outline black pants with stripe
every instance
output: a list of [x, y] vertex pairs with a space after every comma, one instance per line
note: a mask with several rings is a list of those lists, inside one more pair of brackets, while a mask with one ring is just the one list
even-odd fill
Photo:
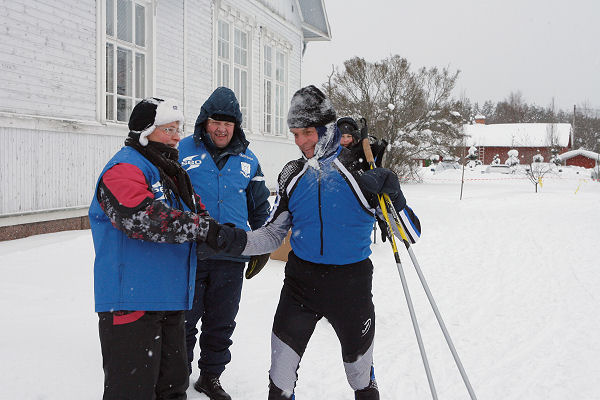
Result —
[[117, 311], [117, 312], [99, 312], [99, 330], [105, 378], [103, 400], [115, 399], [124, 400], [174, 399], [181, 400], [186, 399], [186, 390], [189, 384], [186, 350], [185, 346], [184, 311]]
[[372, 355], [375, 326], [375, 316], [371, 293], [373, 268], [371, 261], [367, 259], [353, 264], [343, 265], [326, 265], [313, 263], [300, 259], [291, 251], [286, 266], [284, 283], [274, 320], [272, 336], [272, 354], [270, 374], [271, 387], [269, 399], [279, 399], [290, 398], [295, 387], [299, 363], [317, 323], [322, 317], [326, 318], [334, 329], [340, 341], [344, 366], [350, 386], [355, 390], [366, 388], [374, 377], [372, 373]]

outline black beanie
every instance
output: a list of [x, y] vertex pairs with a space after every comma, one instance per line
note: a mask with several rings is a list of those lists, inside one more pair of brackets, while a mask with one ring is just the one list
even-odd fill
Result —
[[350, 117], [344, 117], [337, 120], [337, 125], [342, 134], [351, 134], [356, 141], [360, 141], [361, 137], [360, 132], [358, 125], [354, 119]]
[[217, 121], [223, 121], [228, 122], [237, 123], [235, 116], [219, 113], [214, 113], [208, 117], [211, 119]]
[[287, 120], [289, 128], [301, 128], [323, 126], [336, 121], [336, 113], [331, 103], [321, 91], [313, 85], [299, 89], [292, 97]]

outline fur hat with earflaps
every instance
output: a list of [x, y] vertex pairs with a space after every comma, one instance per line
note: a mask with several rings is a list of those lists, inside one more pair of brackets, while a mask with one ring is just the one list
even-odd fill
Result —
[[171, 122], [178, 121], [182, 130], [184, 122], [184, 115], [177, 103], [174, 99], [161, 99], [152, 97], [144, 99], [135, 106], [130, 116], [128, 126], [130, 130], [130, 136], [134, 137], [139, 136], [139, 142], [143, 147], [148, 144], [147, 136], [151, 134], [157, 126], [163, 125]]
[[332, 122], [336, 122], [336, 112], [330, 101], [319, 89], [312, 85], [299, 89], [292, 97], [287, 119], [289, 128], [301, 128], [325, 126]]

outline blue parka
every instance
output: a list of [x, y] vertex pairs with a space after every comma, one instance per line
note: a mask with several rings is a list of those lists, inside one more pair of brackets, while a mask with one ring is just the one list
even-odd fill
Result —
[[[179, 154], [180, 162], [190, 177], [194, 190], [201, 198], [211, 217], [221, 223], [232, 223], [243, 230], [258, 229], [268, 217], [269, 207], [268, 199], [270, 192], [266, 187], [258, 159], [248, 147], [249, 144], [241, 127], [242, 117], [239, 105], [233, 92], [229, 88], [221, 87], [215, 90], [202, 106], [196, 121], [194, 135], [183, 139], [179, 145]], [[224, 115], [235, 118], [234, 134], [229, 144], [223, 149], [217, 149], [205, 129], [205, 123], [210, 116], [216, 114]], [[214, 258], [247, 261], [249, 257], [235, 257], [221, 255]]]
[[[191, 243], [174, 244], [158, 243], [130, 238], [120, 230], [114, 227], [102, 209], [95, 194], [89, 212], [89, 217], [96, 256], [94, 266], [95, 312], [126, 310], [161, 311], [184, 310], [190, 309], [193, 300], [196, 266], [195, 244]], [[149, 190], [153, 191], [155, 200], [159, 200], [173, 207], [163, 194], [159, 171], [154, 165], [132, 147], [126, 146], [121, 149], [106, 165], [99, 177], [95, 193], [104, 173], [117, 164], [122, 163], [132, 164], [140, 169], [144, 174]], [[191, 211], [186, 207], [183, 211]]]

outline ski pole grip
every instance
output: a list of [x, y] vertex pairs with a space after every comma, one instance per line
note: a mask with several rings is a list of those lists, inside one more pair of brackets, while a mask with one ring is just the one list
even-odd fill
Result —
[[374, 164], [374, 158], [368, 138], [363, 138], [362, 141], [363, 150], [367, 161], [370, 164]]
[[366, 120], [364, 117], [360, 119], [361, 126], [362, 124], [361, 131], [361, 138], [363, 150], [367, 161], [373, 169], [374, 163], [374, 157], [371, 148], [368, 136], [368, 129]]

